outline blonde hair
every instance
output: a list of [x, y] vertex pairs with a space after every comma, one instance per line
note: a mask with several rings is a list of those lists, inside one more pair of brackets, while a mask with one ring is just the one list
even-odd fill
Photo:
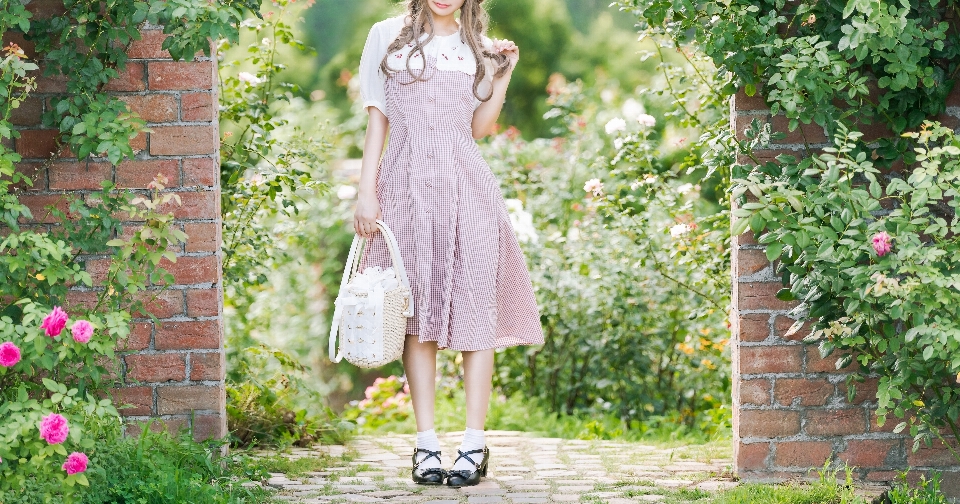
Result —
[[[484, 57], [495, 65], [494, 77], [501, 77], [509, 70], [510, 62], [506, 55], [488, 51], [482, 46], [489, 22], [489, 15], [481, 5], [484, 0], [466, 0], [461, 8], [460, 25], [460, 40], [471, 49], [476, 61], [476, 71], [473, 92], [476, 98], [485, 103], [492, 97], [492, 89], [487, 97], [480, 97], [479, 87], [487, 73]], [[427, 0], [407, 0], [407, 14], [405, 25], [398, 36], [389, 47], [381, 63], [381, 68], [385, 74], [392, 72], [386, 63], [389, 55], [399, 50], [405, 45], [410, 43], [415, 44], [412, 52], [419, 52], [425, 62], [424, 46], [434, 38], [435, 29], [432, 12], [426, 4]], [[425, 66], [415, 75], [410, 66], [410, 57], [406, 62], [406, 69], [414, 78], [413, 82], [424, 80]], [[431, 34], [423, 41], [419, 40], [429, 24]]]

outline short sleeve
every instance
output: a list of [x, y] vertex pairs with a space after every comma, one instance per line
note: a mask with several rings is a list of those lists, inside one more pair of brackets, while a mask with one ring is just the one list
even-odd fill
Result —
[[360, 95], [364, 111], [370, 106], [376, 107], [386, 116], [384, 85], [386, 78], [380, 67], [385, 51], [385, 47], [391, 42], [387, 40], [381, 23], [377, 23], [370, 30], [361, 56], [359, 74], [359, 81]]

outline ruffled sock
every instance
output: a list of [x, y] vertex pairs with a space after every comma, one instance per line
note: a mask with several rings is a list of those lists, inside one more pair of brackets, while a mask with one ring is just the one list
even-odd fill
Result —
[[[483, 430], [477, 430], [466, 427], [463, 440], [459, 448], [460, 451], [465, 453], [474, 450], [482, 450], [485, 446], [485, 438]], [[476, 470], [476, 466], [465, 457], [461, 457], [454, 465], [453, 470], [466, 470], [471, 472]], [[483, 453], [474, 453], [467, 455], [478, 464], [482, 463]]]
[[[440, 446], [439, 441], [434, 428], [429, 430], [417, 433], [416, 447], [432, 451], [440, 451]], [[416, 459], [419, 464], [417, 471], [421, 475], [425, 470], [435, 468], [441, 468], [441, 462], [435, 457], [433, 457], [426, 453], [422, 452], [416, 452]]]

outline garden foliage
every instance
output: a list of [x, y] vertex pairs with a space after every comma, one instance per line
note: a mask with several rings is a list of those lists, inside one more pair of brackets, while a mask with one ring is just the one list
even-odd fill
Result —
[[796, 312], [814, 323], [812, 338], [826, 356], [839, 349], [838, 367], [844, 368], [856, 358], [860, 375], [879, 378], [878, 412], [882, 420], [891, 411], [916, 438], [915, 447], [947, 432], [958, 435], [957, 376], [955, 308], [960, 300], [956, 275], [958, 263], [957, 142], [952, 132], [926, 122], [944, 112], [960, 66], [960, 33], [955, 22], [958, 3], [952, 0], [880, 2], [856, 0], [807, 2], [763, 1], [695, 1], [623, 0], [620, 5], [638, 16], [642, 32], [682, 52], [710, 59], [717, 70], [696, 76], [716, 96], [726, 100], [739, 88], [747, 95], [761, 94], [774, 113], [786, 116], [790, 131], [807, 124], [822, 127], [835, 142], [832, 148], [804, 141], [805, 149], [796, 156], [783, 155], [770, 162], [760, 162], [752, 153], [783, 137], [755, 120], [741, 142], [718, 128], [707, 128], [700, 144], [712, 144], [732, 169], [733, 195], [738, 205], [734, 234], [750, 230], [759, 236], [785, 285], [778, 297], [802, 302]]

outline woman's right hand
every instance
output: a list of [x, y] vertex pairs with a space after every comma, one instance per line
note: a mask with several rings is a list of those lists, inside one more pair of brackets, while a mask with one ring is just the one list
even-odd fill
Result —
[[358, 196], [354, 219], [354, 228], [356, 233], [362, 237], [369, 239], [378, 231], [376, 221], [382, 218], [379, 203], [376, 194], [367, 194], [361, 193]]

